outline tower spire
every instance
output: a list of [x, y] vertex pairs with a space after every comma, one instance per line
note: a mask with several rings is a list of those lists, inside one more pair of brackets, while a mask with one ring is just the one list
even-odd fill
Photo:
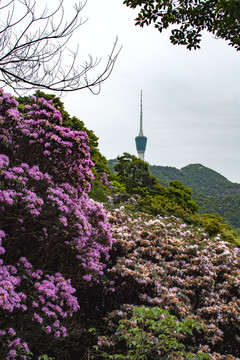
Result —
[[140, 127], [139, 136], [143, 136], [143, 117], [142, 102], [142, 91], [141, 89], [141, 93], [140, 108]]
[[147, 137], [143, 135], [143, 117], [142, 100], [142, 91], [141, 89], [140, 107], [140, 128], [139, 135], [135, 138], [136, 146], [138, 154], [138, 157], [143, 160], [144, 160], [145, 148], [146, 150]]

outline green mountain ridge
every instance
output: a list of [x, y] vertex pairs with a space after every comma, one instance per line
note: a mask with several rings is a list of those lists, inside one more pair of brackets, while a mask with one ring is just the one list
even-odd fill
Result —
[[177, 180], [187, 183], [183, 185], [189, 186], [194, 190], [200, 191], [204, 194], [209, 196], [218, 195], [222, 191], [227, 194], [236, 193], [240, 193], [240, 184], [232, 182], [217, 172], [200, 164], [190, 164], [180, 169], [180, 170], [174, 167], [163, 166], [149, 165], [149, 170], [151, 174], [159, 178], [168, 182], [173, 180]]
[[199, 213], [218, 213], [228, 221], [234, 227], [240, 228], [240, 184], [232, 182], [219, 173], [200, 164], [191, 164], [179, 169], [173, 167], [163, 166], [149, 165], [149, 169], [150, 173], [158, 178], [163, 184], [169, 184], [170, 181], [177, 180], [181, 181], [185, 186], [189, 186], [193, 191], [193, 199], [200, 205]]

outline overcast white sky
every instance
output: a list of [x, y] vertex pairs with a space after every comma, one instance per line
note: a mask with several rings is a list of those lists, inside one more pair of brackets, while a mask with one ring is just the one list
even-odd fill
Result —
[[[96, 96], [85, 90], [69, 94], [63, 98], [66, 109], [70, 114], [79, 117], [99, 138], [99, 149], [108, 160], [128, 152], [136, 155], [135, 138], [139, 131], [140, 107], [140, 92], [143, 91], [143, 130], [148, 139], [145, 160], [152, 165], [172, 166], [179, 169], [189, 164], [200, 163], [220, 173], [232, 181], [240, 183], [240, 54], [223, 40], [217, 40], [208, 34], [203, 38], [200, 50], [190, 51], [181, 46], [172, 45], [168, 38], [169, 33], [160, 34], [154, 27], [141, 28], [134, 25], [135, 11], [123, 5], [123, 0], [88, 0], [82, 14], [83, 19], [88, 18], [88, 22], [80, 28], [74, 38], [75, 43], [78, 42], [83, 55], [87, 53], [104, 57], [98, 69], [99, 73], [117, 35], [123, 47], [111, 76], [102, 86], [101, 93]], [[67, 0], [67, 6], [74, 4], [75, 0]]]

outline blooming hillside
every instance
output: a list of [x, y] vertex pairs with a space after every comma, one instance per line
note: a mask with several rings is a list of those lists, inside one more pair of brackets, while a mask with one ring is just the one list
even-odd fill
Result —
[[181, 320], [190, 317], [203, 324], [204, 332], [185, 338], [185, 344], [196, 352], [201, 351], [211, 354], [213, 359], [224, 359], [227, 354], [234, 356], [229, 358], [240, 357], [240, 253], [239, 248], [230, 248], [229, 244], [216, 237], [210, 240], [202, 230], [188, 226], [174, 216], [166, 218], [158, 217], [154, 218], [143, 213], [133, 214], [126, 212], [122, 207], [109, 214], [113, 236], [117, 239], [110, 258], [113, 263], [107, 270], [107, 274], [109, 281], [108, 295], [114, 305], [115, 309], [108, 317], [110, 328], [120, 318], [126, 317], [130, 308], [134, 305], [157, 306], [164, 308]]
[[[144, 360], [177, 359], [222, 359], [227, 360], [240, 359], [240, 250], [222, 240], [221, 235], [210, 239], [202, 230], [186, 224], [175, 216], [163, 217], [128, 211], [123, 207], [105, 211], [103, 205], [89, 198], [90, 183], [93, 177], [87, 134], [81, 131], [74, 131], [62, 125], [61, 113], [54, 107], [51, 101], [35, 97], [19, 111], [16, 99], [0, 90], [0, 359], [69, 360], [109, 359]], [[178, 182], [171, 190], [180, 204], [184, 198], [183, 206], [191, 204], [190, 190], [182, 191]], [[165, 197], [159, 197], [157, 205], [164, 207]]]

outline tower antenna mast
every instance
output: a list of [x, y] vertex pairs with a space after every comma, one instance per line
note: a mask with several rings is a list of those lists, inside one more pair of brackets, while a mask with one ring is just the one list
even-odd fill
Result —
[[141, 91], [141, 95], [140, 110], [140, 127], [139, 136], [143, 136], [143, 117], [142, 102], [142, 89]]

